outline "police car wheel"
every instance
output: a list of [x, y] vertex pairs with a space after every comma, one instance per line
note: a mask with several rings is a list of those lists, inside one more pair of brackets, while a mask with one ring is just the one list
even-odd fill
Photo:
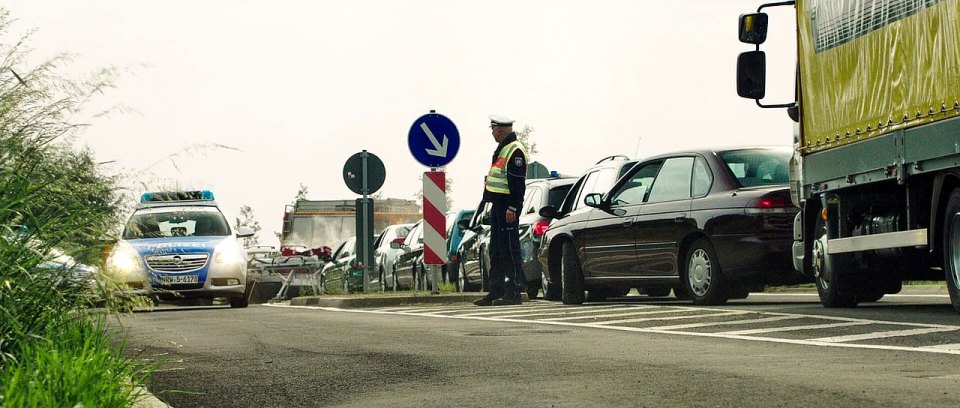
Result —
[[248, 305], [248, 301], [246, 297], [241, 296], [237, 297], [230, 298], [230, 304], [231, 308], [246, 308]]

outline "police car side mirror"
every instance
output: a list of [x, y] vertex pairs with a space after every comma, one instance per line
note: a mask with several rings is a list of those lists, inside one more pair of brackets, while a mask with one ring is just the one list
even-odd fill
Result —
[[550, 219], [555, 219], [559, 216], [557, 208], [553, 206], [548, 205], [543, 207], [539, 210], [538, 214], [542, 217]]
[[253, 236], [256, 232], [252, 229], [244, 226], [245, 227], [241, 227], [237, 228], [236, 236], [239, 238], [244, 238]]

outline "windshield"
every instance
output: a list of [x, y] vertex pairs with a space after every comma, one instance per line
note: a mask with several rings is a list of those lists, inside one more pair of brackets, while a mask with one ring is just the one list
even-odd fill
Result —
[[718, 153], [720, 158], [732, 172], [742, 187], [748, 187], [772, 185], [785, 185], [789, 183], [789, 166], [790, 152], [775, 150], [737, 150]]
[[132, 215], [125, 228], [121, 238], [126, 240], [167, 237], [206, 236], [225, 236], [230, 235], [230, 229], [226, 220], [216, 207], [166, 207], [141, 210]]

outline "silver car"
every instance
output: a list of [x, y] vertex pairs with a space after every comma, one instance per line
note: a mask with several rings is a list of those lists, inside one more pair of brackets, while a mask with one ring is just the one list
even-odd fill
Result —
[[371, 284], [378, 284], [381, 290], [391, 290], [395, 288], [395, 261], [400, 254], [404, 253], [403, 249], [397, 249], [391, 248], [391, 242], [399, 240], [402, 245], [403, 239], [407, 235], [414, 224], [397, 224], [388, 226], [383, 230], [374, 244], [374, 252], [373, 257], [376, 273], [371, 280]]

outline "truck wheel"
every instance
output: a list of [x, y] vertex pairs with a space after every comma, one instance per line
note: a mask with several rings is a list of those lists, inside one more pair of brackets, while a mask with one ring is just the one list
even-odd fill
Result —
[[710, 242], [702, 238], [692, 243], [687, 250], [684, 265], [684, 279], [690, 299], [697, 305], [717, 305], [724, 304], [728, 299], [728, 294], [726, 290], [727, 283], [723, 275], [715, 253]]
[[839, 274], [841, 257], [835, 256], [829, 256], [826, 252], [826, 229], [823, 219], [818, 216], [815, 224], [816, 238], [813, 243], [811, 258], [814, 275], [819, 297], [823, 306], [829, 308], [855, 307], [857, 303], [857, 297], [852, 284], [852, 276]]
[[954, 189], [951, 194], [947, 202], [944, 218], [943, 233], [944, 240], [943, 245], [944, 262], [943, 262], [947, 286], [952, 305], [956, 311], [960, 312], [960, 189]]
[[561, 265], [562, 293], [562, 302], [565, 304], [581, 304], [585, 301], [584, 282], [579, 260], [572, 242], [568, 241], [563, 243]]
[[562, 295], [560, 285], [558, 285], [559, 282], [554, 281], [554, 284], [550, 284], [547, 279], [546, 274], [547, 273], [544, 269], [541, 274], [541, 285], [543, 293], [543, 299], [553, 301], [560, 300]]

